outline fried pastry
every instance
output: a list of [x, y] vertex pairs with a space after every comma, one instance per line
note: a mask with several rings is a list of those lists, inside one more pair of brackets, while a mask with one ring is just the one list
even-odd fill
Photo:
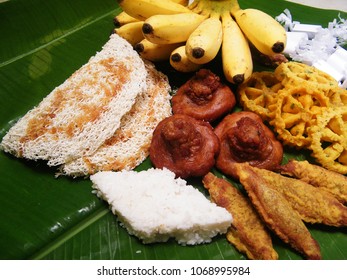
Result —
[[264, 169], [254, 168], [250, 166], [245, 166], [245, 172], [252, 172], [266, 183], [267, 187], [271, 188], [281, 193], [286, 199], [295, 211], [297, 211], [304, 222], [315, 224], [314, 223], [323, 224], [336, 227], [347, 226], [347, 208], [332, 195], [332, 194], [321, 188], [317, 188], [303, 181], [283, 176], [279, 174]]
[[347, 174], [347, 106], [330, 107], [317, 117], [317, 123], [308, 130], [308, 132], [312, 140], [310, 147], [312, 151], [312, 156], [324, 167], [330, 170], [343, 174]]
[[203, 183], [205, 187], [209, 192], [212, 201], [218, 205], [225, 208], [232, 215], [233, 219], [232, 225], [228, 230], [226, 236], [228, 241], [236, 247], [241, 252], [246, 254], [249, 259], [261, 259], [263, 260], [278, 259], [278, 253], [273, 249], [271, 237], [264, 224], [249, 200], [246, 196], [229, 182], [210, 173], [209, 173], [203, 177]]
[[284, 87], [272, 72], [262, 71], [264, 72], [254, 72], [248, 80], [244, 83], [239, 86], [237, 91], [240, 103], [244, 110], [251, 111], [258, 114], [263, 120], [269, 120], [270, 116], [269, 105], [276, 103], [277, 92]]
[[330, 105], [329, 98], [325, 94], [320, 91], [301, 86], [291, 88], [279, 91], [277, 101], [273, 106], [274, 113], [273, 118], [269, 123], [273, 126], [279, 137], [284, 143], [286, 145], [300, 148], [310, 146], [311, 140], [307, 130], [310, 126], [314, 124], [316, 119], [319, 114]]
[[210, 122], [214, 121], [224, 116], [232, 110], [236, 103], [236, 99], [233, 92], [231, 90], [226, 84], [223, 84], [218, 76], [209, 70], [205, 69], [200, 69], [195, 75], [180, 87], [172, 98], [172, 109], [174, 114], [185, 114], [194, 118]]
[[305, 160], [305, 161], [290, 160], [287, 164], [280, 166], [278, 170], [281, 174], [289, 175], [317, 187], [329, 192], [333, 195], [342, 203], [347, 203], [347, 177], [335, 172], [314, 164], [312, 164]]
[[282, 63], [275, 69], [274, 73], [275, 77], [288, 87], [300, 85], [305, 86], [312, 88], [319, 88], [321, 89], [333, 87], [338, 87], [337, 81], [332, 77], [326, 73], [312, 66], [307, 65], [299, 62], [291, 61], [292, 62]]
[[266, 126], [258, 115], [252, 112], [243, 111], [234, 113], [227, 116], [218, 124], [214, 131], [220, 141], [220, 150], [216, 162], [216, 167], [224, 173], [237, 179], [237, 176], [235, 170], [235, 164], [242, 162], [247, 162], [254, 166], [272, 170], [281, 164], [283, 156], [283, 148], [280, 142], [275, 137], [274, 133]]
[[175, 173], [177, 177], [185, 178], [192, 177], [198, 177], [206, 175], [215, 164], [215, 160], [218, 154], [220, 148], [219, 139], [215, 134], [211, 125], [207, 122], [193, 118], [187, 115], [179, 114], [175, 114], [160, 121], [154, 131], [150, 147], [150, 159], [154, 166], [158, 168], [166, 168]]
[[245, 188], [253, 204], [268, 227], [274, 231], [276, 235], [295, 249], [303, 254], [308, 259], [321, 259], [321, 254], [319, 245], [315, 239], [311, 235], [300, 216], [292, 207], [285, 197], [280, 192], [269, 186], [269, 183], [255, 172], [247, 163], [238, 164], [238, 173], [240, 182]]

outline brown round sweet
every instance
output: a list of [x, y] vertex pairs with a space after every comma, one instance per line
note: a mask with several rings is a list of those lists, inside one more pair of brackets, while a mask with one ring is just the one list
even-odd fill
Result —
[[271, 170], [275, 169], [281, 162], [283, 157], [283, 148], [280, 142], [277, 141], [272, 131], [266, 126], [258, 115], [252, 112], [246, 112], [244, 111], [231, 114], [225, 117], [214, 130], [220, 141], [220, 151], [216, 161], [216, 167], [226, 174], [236, 178], [238, 177], [237, 172], [237, 167], [238, 163], [248, 162], [250, 165]]
[[150, 160], [156, 168], [166, 168], [175, 173], [177, 177], [186, 178], [203, 176], [208, 173], [215, 164], [215, 159], [219, 151], [219, 141], [213, 130], [212, 126], [207, 122], [196, 119], [187, 115], [177, 114], [169, 117], [161, 121], [156, 128], [153, 134], [150, 149]]
[[220, 78], [209, 70], [205, 69], [200, 69], [194, 76], [179, 88], [177, 92], [172, 98], [172, 109], [174, 114], [185, 114], [200, 120], [211, 122], [222, 117], [232, 110], [236, 103], [236, 99], [234, 94], [228, 86], [220, 82]]

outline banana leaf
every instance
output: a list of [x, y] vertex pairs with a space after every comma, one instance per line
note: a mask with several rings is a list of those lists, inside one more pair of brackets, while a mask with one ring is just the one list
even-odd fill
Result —
[[[107, 204], [92, 193], [91, 182], [86, 178], [75, 179], [55, 176], [57, 170], [48, 167], [44, 162], [19, 159], [0, 151], [0, 259], [121, 259], [126, 260], [205, 259], [218, 260], [229, 259], [244, 260], [245, 256], [237, 252], [234, 247], [227, 242], [224, 236], [217, 236], [211, 243], [195, 246], [182, 246], [173, 241], [148, 245], [144, 245], [135, 237], [129, 235], [110, 211]], [[121, 10], [115, 0], [12, 0], [0, 2], [0, 140], [15, 122], [29, 110], [39, 103], [49, 92], [59, 85], [101, 48], [108, 38], [114, 28], [113, 19]], [[276, 17], [287, 8], [291, 11], [294, 19], [306, 23], [325, 25], [340, 15], [346, 19], [347, 14], [338, 11], [317, 9], [278, 0], [239, 0], [241, 7], [256, 7]], [[320, 243], [323, 259], [347, 259], [347, 229], [318, 226], [308, 226], [315, 239]], [[274, 245], [281, 259], [302, 259], [301, 256], [273, 235]], [[168, 75], [173, 88], [177, 88], [187, 79], [187, 75], [176, 73], [164, 64], [157, 67]], [[308, 156], [301, 152], [286, 150], [285, 159], [293, 157], [303, 159]], [[148, 159], [136, 169], [143, 170], [152, 166]], [[189, 182], [203, 191], [197, 179]], [[210, 65], [220, 72], [218, 63]]]

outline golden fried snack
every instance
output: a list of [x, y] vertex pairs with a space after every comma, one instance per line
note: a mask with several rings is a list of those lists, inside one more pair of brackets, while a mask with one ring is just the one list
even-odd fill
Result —
[[287, 164], [280, 166], [278, 170], [281, 174], [287, 175], [301, 180], [316, 187], [323, 189], [329, 192], [333, 195], [342, 203], [347, 203], [347, 177], [336, 172], [328, 170], [318, 165], [312, 164], [305, 160], [304, 161], [290, 160]]
[[330, 103], [329, 99], [323, 92], [306, 87], [300, 86], [299, 86], [279, 91], [276, 104], [272, 105], [274, 113], [273, 119], [271, 119], [269, 123], [273, 126], [278, 135], [278, 138], [286, 145], [300, 148], [309, 146], [311, 142], [311, 139], [308, 134], [307, 128], [314, 124], [318, 115], [322, 113], [322, 111], [328, 107]]
[[321, 188], [317, 188], [303, 181], [283, 176], [280, 174], [263, 169], [255, 168], [247, 165], [246, 169], [251, 170], [265, 181], [268, 187], [273, 189], [281, 193], [285, 197], [292, 207], [292, 208], [298, 212], [302, 220], [308, 223], [318, 223], [338, 227], [347, 226], [347, 208], [340, 202], [332, 194]]
[[317, 123], [308, 130], [309, 136], [312, 140], [309, 147], [312, 151], [312, 156], [324, 167], [330, 170], [343, 174], [347, 174], [347, 106], [341, 106], [337, 107], [332, 107], [325, 110], [321, 115], [317, 116]]
[[326, 97], [327, 96], [329, 99], [332, 107], [333, 106], [342, 106], [347, 105], [347, 90], [339, 87], [330, 87], [332, 88], [328, 88], [323, 91]]
[[288, 87], [299, 86], [297, 85], [308, 87], [319, 88], [323, 89], [333, 87], [338, 87], [337, 81], [332, 77], [326, 73], [312, 66], [307, 65], [303, 63], [291, 61], [292, 62], [282, 63], [275, 69], [274, 73], [275, 77]]
[[254, 72], [248, 80], [244, 83], [239, 86], [237, 92], [241, 106], [246, 110], [256, 113], [264, 120], [270, 119], [270, 112], [268, 106], [276, 102], [277, 92], [284, 87], [272, 72], [262, 71], [264, 72]]
[[274, 259], [278, 259], [278, 253], [273, 249], [271, 237], [264, 224], [249, 200], [246, 196], [242, 194], [239, 190], [226, 180], [217, 177], [211, 173], [209, 173], [203, 177], [203, 185], [209, 192], [212, 201], [218, 205], [225, 208], [228, 212], [232, 214], [233, 220], [231, 227], [228, 230], [226, 236], [228, 241], [236, 247], [241, 252], [246, 254], [249, 259], [267, 260]]
[[247, 163], [238, 164], [238, 173], [240, 182], [245, 188], [253, 204], [262, 218], [269, 228], [273, 230], [283, 241], [291, 245], [295, 249], [302, 253], [307, 259], [321, 259], [321, 254], [319, 244], [313, 238], [303, 222], [300, 216], [292, 207], [285, 197], [280, 192], [269, 186], [268, 182], [251, 169]]

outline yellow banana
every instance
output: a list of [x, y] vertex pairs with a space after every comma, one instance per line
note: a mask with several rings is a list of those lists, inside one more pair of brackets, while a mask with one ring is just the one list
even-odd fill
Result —
[[189, 0], [169, 0], [171, 1], [179, 4], [185, 6], [187, 6], [189, 2]]
[[262, 53], [266, 55], [273, 55], [277, 53], [281, 53], [284, 49], [286, 45], [286, 32], [283, 26], [273, 18], [269, 15], [257, 9], [252, 9], [248, 9], [233, 11], [233, 16], [243, 32], [250, 42]]
[[119, 4], [124, 11], [131, 16], [140, 20], [144, 20], [154, 15], [159, 14], [166, 15], [170, 14], [185, 13], [192, 12], [188, 8], [184, 6], [169, 0], [118, 0]]
[[186, 47], [187, 46], [183, 45], [177, 48], [171, 53], [170, 60], [170, 65], [176, 70], [180, 72], [188, 73], [189, 72], [193, 72], [197, 70], [203, 66], [201, 64], [197, 64], [189, 60], [189, 59], [186, 54]]
[[193, 62], [197, 64], [204, 64], [209, 62], [215, 58], [219, 50], [222, 43], [222, 24], [219, 18], [213, 17], [206, 19], [192, 32], [188, 39], [186, 43], [186, 52], [189, 59]]
[[144, 39], [144, 37], [142, 31], [143, 21], [135, 21], [137, 22], [132, 22], [115, 29], [114, 32], [120, 36], [121, 37], [125, 39], [133, 46], [134, 46], [138, 43]]
[[203, 16], [193, 13], [179, 13], [181, 14], [169, 15], [156, 15], [152, 16], [145, 21], [142, 30], [145, 38], [153, 43], [158, 44], [169, 44], [181, 42], [185, 42], [189, 36], [198, 26], [205, 18]]
[[253, 69], [253, 65], [251, 53], [248, 42], [241, 30], [235, 21], [234, 21], [229, 13], [222, 14], [223, 39], [222, 48], [222, 59], [223, 71], [225, 76], [228, 81], [235, 84], [239, 84], [246, 80], [251, 76]]
[[138, 21], [139, 20], [133, 17], [132, 17], [125, 12], [123, 10], [122, 12], [118, 14], [118, 15], [114, 17], [114, 22], [115, 26], [119, 27], [120, 26], [130, 23]]
[[144, 39], [133, 47], [139, 53], [142, 58], [155, 62], [167, 60], [169, 59], [172, 51], [177, 48], [180, 44], [156, 44], [152, 43], [146, 39]]
[[189, 9], [196, 13], [204, 15], [208, 15], [215, 14], [221, 15], [226, 12], [230, 12], [239, 9], [241, 9], [237, 0], [194, 0], [188, 5]]

